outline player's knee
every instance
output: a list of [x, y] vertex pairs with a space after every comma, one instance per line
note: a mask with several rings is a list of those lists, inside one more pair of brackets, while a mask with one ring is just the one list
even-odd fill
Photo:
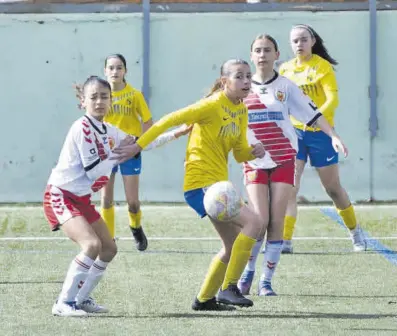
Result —
[[108, 209], [112, 207], [114, 204], [114, 202], [112, 198], [104, 197], [102, 197], [101, 200], [101, 204], [102, 208]]
[[262, 238], [261, 237], [262, 232], [265, 232], [268, 225], [268, 221], [260, 215], [254, 214], [251, 219], [251, 231], [254, 236], [258, 239]]
[[92, 238], [87, 240], [82, 243], [82, 248], [85, 254], [86, 254], [93, 257], [94, 260], [100, 253], [102, 248], [101, 240], [100, 242], [99, 238]]
[[110, 262], [116, 256], [118, 251], [116, 243], [112, 240], [111, 243], [104, 245], [102, 249], [101, 255], [105, 256], [103, 258], [103, 259], [107, 259], [103, 261]]
[[218, 255], [219, 258], [223, 263], [228, 264], [229, 260], [230, 260], [232, 245], [228, 246], [224, 246], [221, 250]]
[[278, 240], [282, 239], [283, 234], [284, 222], [284, 218], [276, 218], [272, 219], [267, 230], [267, 239], [274, 240]]
[[300, 186], [299, 182], [298, 184], [297, 182], [292, 189], [290, 194], [289, 201], [291, 203], [295, 202], [296, 203], [297, 196], [299, 192]]
[[334, 185], [326, 186], [325, 185], [325, 190], [326, 192], [332, 200], [337, 199], [338, 199], [342, 192], [343, 191], [341, 186], [337, 184]]
[[260, 217], [260, 221], [256, 224], [259, 225], [260, 225], [260, 231], [259, 231], [257, 239], [259, 240], [263, 239], [265, 235], [269, 225], [269, 221], [268, 218]]
[[140, 209], [140, 204], [139, 200], [134, 200], [132, 201], [128, 201], [128, 208], [129, 212], [134, 213], [138, 213]]

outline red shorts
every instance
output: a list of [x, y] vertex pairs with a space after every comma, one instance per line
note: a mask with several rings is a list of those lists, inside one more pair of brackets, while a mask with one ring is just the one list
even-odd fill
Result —
[[272, 182], [281, 182], [295, 186], [295, 159], [286, 162], [281, 165], [271, 169], [254, 169], [248, 165], [244, 163], [244, 179], [245, 185], [252, 184], [263, 184], [267, 185]]
[[57, 231], [61, 225], [71, 218], [81, 216], [85, 218], [90, 225], [100, 219], [100, 214], [96, 211], [95, 207], [91, 202], [91, 195], [79, 196], [65, 190], [60, 189], [54, 186], [47, 185], [44, 196], [43, 207], [44, 205], [44, 213], [51, 227], [52, 231]]

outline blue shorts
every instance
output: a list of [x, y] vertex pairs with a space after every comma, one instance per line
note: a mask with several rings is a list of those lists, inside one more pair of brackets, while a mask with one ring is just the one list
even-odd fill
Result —
[[189, 190], [184, 193], [184, 197], [188, 205], [194, 210], [195, 210], [198, 215], [202, 218], [203, 218], [207, 215], [205, 210], [204, 203], [204, 199], [205, 189], [203, 188], [199, 188], [197, 189]]
[[120, 169], [121, 175], [140, 175], [141, 171], [142, 162], [142, 158], [141, 155], [137, 158], [132, 158], [127, 161], [115, 166], [112, 171], [112, 173], [117, 173], [118, 169], [120, 165]]
[[298, 152], [296, 158], [303, 161], [307, 162], [307, 158], [309, 157], [311, 166], [318, 168], [323, 167], [329, 166], [338, 163], [338, 153], [334, 149], [332, 145], [332, 140], [328, 135], [321, 131], [304, 131], [299, 129], [295, 129], [298, 137]]

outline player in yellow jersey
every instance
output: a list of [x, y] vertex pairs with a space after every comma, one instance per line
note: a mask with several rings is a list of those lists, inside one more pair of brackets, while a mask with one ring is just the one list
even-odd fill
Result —
[[[302, 174], [308, 157], [312, 166], [316, 168], [322, 183], [327, 193], [331, 198], [350, 233], [355, 251], [365, 251], [366, 243], [361, 229], [357, 222], [354, 209], [347, 193], [341, 185], [339, 175], [338, 154], [333, 148], [331, 138], [317, 128], [307, 127], [297, 120], [291, 117], [294, 126], [298, 135], [298, 142], [299, 146], [296, 163], [296, 186], [292, 197], [288, 205], [284, 228], [284, 240], [283, 253], [292, 253], [292, 238], [297, 215], [297, 203], [296, 199]], [[330, 124], [334, 127], [334, 116], [338, 103], [338, 88], [335, 74], [333, 68], [337, 63], [329, 54], [323, 43], [322, 39], [313, 28], [307, 25], [298, 25], [292, 28], [290, 35], [290, 44], [296, 57], [280, 66], [279, 73], [295, 82], [313, 101]]]
[[[128, 134], [139, 137], [153, 124], [151, 114], [142, 93], [134, 88], [126, 82], [125, 77], [127, 70], [127, 64], [125, 59], [121, 54], [116, 54], [107, 57], [105, 63], [105, 75], [112, 88], [112, 107], [110, 111], [103, 120], [115, 126]], [[115, 175], [119, 167], [123, 180], [126, 198], [128, 206], [129, 225], [138, 250], [142, 251], [146, 250], [148, 243], [141, 224], [141, 218], [142, 214], [140, 209], [139, 192], [139, 176], [141, 172], [142, 159], [140, 154], [136, 157], [132, 158], [113, 169], [109, 182], [103, 190], [101, 201], [101, 214], [107, 225], [110, 232], [113, 237], [115, 236], [114, 184], [115, 180]]]
[[[114, 152], [119, 155], [119, 160], [123, 161], [137, 154], [166, 129], [183, 124], [194, 124], [193, 128], [189, 137], [185, 161], [184, 192], [186, 202], [203, 218], [207, 215], [203, 204], [204, 194], [207, 187], [219, 181], [228, 180], [228, 155], [231, 150], [237, 163], [251, 160], [257, 157], [264, 157], [265, 152], [263, 144], [249, 145], [246, 136], [248, 121], [247, 109], [242, 100], [249, 94], [251, 82], [251, 71], [247, 61], [233, 59], [224, 63], [221, 68], [221, 75], [214, 86], [209, 96], [197, 103], [165, 116], [156, 123], [133, 145], [115, 149]], [[253, 302], [242, 295], [237, 286], [238, 281], [250, 255], [252, 249], [262, 229], [262, 220], [248, 207], [243, 205], [238, 216], [228, 222], [220, 222], [210, 218], [223, 243], [223, 248], [213, 260], [208, 271], [206, 278], [192, 306], [193, 310], [230, 310], [234, 308], [226, 305], [252, 306]]]

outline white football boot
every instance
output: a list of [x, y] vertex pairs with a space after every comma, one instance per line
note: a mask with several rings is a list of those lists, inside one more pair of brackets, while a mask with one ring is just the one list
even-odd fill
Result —
[[54, 316], [71, 317], [83, 317], [88, 315], [87, 312], [86, 312], [78, 307], [77, 308], [76, 302], [58, 302], [58, 301], [53, 305], [52, 309], [52, 313]]
[[367, 246], [365, 238], [361, 228], [359, 224], [357, 224], [356, 228], [352, 230], [350, 230], [350, 234], [353, 245], [353, 247], [355, 252], [361, 252], [366, 250]]

